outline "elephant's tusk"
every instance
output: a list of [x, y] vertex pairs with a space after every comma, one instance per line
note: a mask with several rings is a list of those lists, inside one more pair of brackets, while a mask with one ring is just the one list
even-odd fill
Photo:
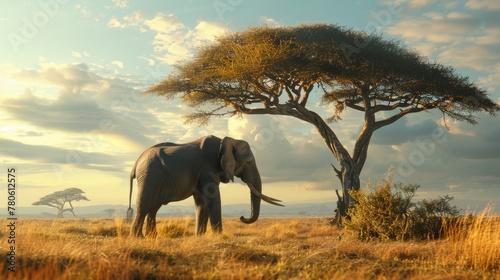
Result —
[[266, 202], [271, 204], [284, 207], [285, 206], [276, 202], [281, 202], [282, 201], [265, 195], [264, 195], [257, 190], [252, 184], [248, 184], [249, 187], [252, 192], [253, 193], [259, 197]]
[[273, 199], [269, 197], [264, 196], [266, 197], [261, 197], [262, 199], [263, 200], [270, 204], [278, 206], [280, 206], [284, 207], [285, 206], [281, 204], [267, 199]]

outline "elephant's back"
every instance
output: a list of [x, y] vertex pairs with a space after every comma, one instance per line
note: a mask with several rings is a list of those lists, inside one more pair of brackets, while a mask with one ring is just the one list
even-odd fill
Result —
[[[201, 152], [196, 146], [167, 143], [173, 145], [163, 145], [166, 143], [161, 143], [163, 144], [158, 144], [147, 149], [139, 158], [137, 163], [137, 167], [150, 168], [155, 166], [162, 167], [168, 167], [173, 169], [177, 166], [178, 167], [187, 166], [191, 165], [197, 161], [196, 159], [200, 157]], [[139, 171], [139, 168], [136, 170]]]
[[177, 185], [192, 184], [199, 175], [199, 168], [196, 166], [201, 166], [202, 158], [202, 152], [197, 146], [187, 145], [179, 145], [155, 145], [144, 152], [138, 160], [136, 168], [136, 174], [138, 181], [159, 180], [170, 185]]

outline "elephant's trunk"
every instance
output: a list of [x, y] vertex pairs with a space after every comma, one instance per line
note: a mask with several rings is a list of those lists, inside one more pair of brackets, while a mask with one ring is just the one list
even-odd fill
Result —
[[248, 224], [253, 223], [259, 218], [261, 201], [261, 196], [258, 195], [262, 193], [262, 184], [260, 176], [256, 168], [255, 167], [256, 177], [255, 173], [249, 178], [244, 178], [247, 176], [242, 177], [243, 181], [247, 183], [251, 191], [251, 215], [248, 219], [242, 216], [240, 218], [241, 222]]

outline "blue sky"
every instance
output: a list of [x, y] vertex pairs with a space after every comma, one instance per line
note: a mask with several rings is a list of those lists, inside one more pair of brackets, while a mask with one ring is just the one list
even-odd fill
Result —
[[[28, 206], [43, 195], [74, 186], [83, 189], [91, 201], [80, 204], [126, 204], [128, 200], [128, 174], [135, 160], [144, 149], [158, 142], [187, 142], [208, 134], [246, 139], [252, 147], [264, 182], [264, 191], [267, 195], [280, 198], [286, 203], [307, 202], [336, 202], [335, 189], [341, 188], [329, 164], [337, 164], [313, 127], [297, 120], [284, 117], [254, 116], [237, 119], [215, 119], [208, 126], [184, 125], [182, 116], [193, 110], [177, 102], [140, 94], [146, 89], [171, 73], [173, 64], [191, 57], [196, 47], [212, 42], [216, 36], [261, 25], [282, 26], [321, 22], [341, 25], [358, 30], [381, 33], [388, 38], [394, 38], [434, 60], [454, 67], [488, 92], [493, 100], [500, 102], [500, 2], [495, 0], [452, 0], [308, 1], [301, 5], [293, 1], [216, 0], [212, 1], [85, 1], [42, 0], [38, 1], [1, 1], [0, 6], [0, 128], [0, 164], [4, 169], [13, 165], [19, 169], [19, 205]], [[376, 132], [362, 176], [363, 184], [378, 181], [392, 165], [399, 181], [422, 184], [417, 198], [451, 195], [462, 208], [483, 206], [489, 202], [500, 202], [500, 119], [482, 115], [476, 127], [448, 120], [449, 130], [445, 128], [439, 113], [433, 111], [408, 117]], [[361, 125], [361, 115], [346, 110], [343, 121], [331, 126], [350, 151]], [[221, 186], [223, 204], [248, 203], [248, 188], [239, 182]], [[326, 118], [332, 109], [320, 106], [318, 98], [313, 108]], [[193, 205], [191, 198], [179, 204]], [[4, 175], [0, 182], [5, 185]]]

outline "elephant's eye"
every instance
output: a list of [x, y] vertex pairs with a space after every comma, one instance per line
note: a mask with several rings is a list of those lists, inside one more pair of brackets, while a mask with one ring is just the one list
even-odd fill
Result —
[[254, 155], [249, 154], [251, 155], [247, 156], [245, 162], [246, 160], [246, 163], [252, 164], [255, 160], [253, 156]]

